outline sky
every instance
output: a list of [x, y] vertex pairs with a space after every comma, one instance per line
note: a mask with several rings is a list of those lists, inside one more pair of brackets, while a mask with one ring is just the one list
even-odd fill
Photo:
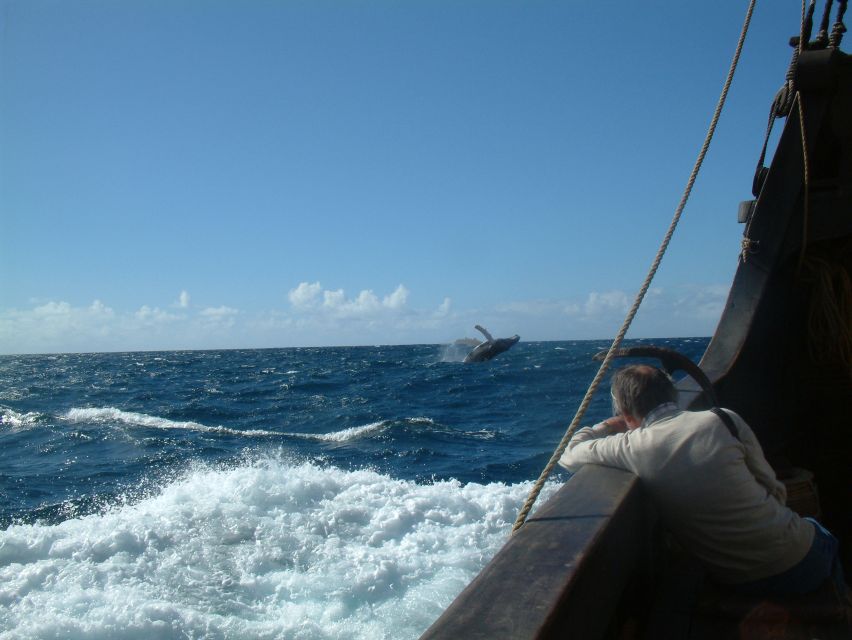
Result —
[[[477, 322], [497, 336], [519, 333], [523, 340], [605, 339], [615, 335], [655, 255], [703, 140], [745, 17], [746, 0], [720, 2], [352, 0], [0, 0], [0, 353], [70, 352], [434, 343], [474, 335]], [[782, 82], [790, 57], [788, 38], [799, 30], [799, 1], [759, 2], [719, 128], [670, 249], [628, 337], [707, 336], [715, 328], [734, 274], [742, 228], [735, 219], [739, 201], [748, 199], [772, 97]]]

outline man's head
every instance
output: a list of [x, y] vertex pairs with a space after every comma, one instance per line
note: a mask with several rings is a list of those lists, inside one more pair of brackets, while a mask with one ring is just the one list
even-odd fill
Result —
[[616, 413], [623, 415], [628, 425], [634, 428], [639, 425], [648, 413], [661, 404], [669, 402], [676, 402], [678, 394], [669, 376], [658, 368], [646, 365], [631, 365], [620, 369], [614, 374], [611, 384], [611, 392], [613, 400], [613, 407]]

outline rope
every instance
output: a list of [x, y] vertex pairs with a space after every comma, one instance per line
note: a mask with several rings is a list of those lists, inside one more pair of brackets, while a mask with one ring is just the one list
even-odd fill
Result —
[[810, 182], [809, 159], [805, 126], [805, 120], [803, 104], [801, 93], [797, 92], [796, 99], [798, 106], [799, 121], [803, 160], [803, 216], [802, 239], [797, 268], [797, 272], [800, 276], [805, 258], [807, 246], [807, 239], [809, 216], [809, 196]]
[[679, 204], [650, 269], [620, 330], [615, 338], [565, 434], [532, 489], [513, 526], [512, 532], [517, 531], [524, 523], [543, 486], [568, 444], [591, 401], [627, 331], [649, 287], [676, 228], [710, 144], [738, 63], [756, 1], [750, 0], [742, 29], [726, 80], [712, 118], [711, 123]]
[[803, 0], [801, 34], [799, 44], [800, 52], [809, 46], [810, 37], [812, 33], [813, 19], [815, 8], [816, 0], [811, 0], [806, 15], [805, 10], [805, 4], [806, 0]]
[[[776, 119], [789, 115], [797, 94], [795, 80], [798, 60], [809, 36], [806, 32], [808, 19], [806, 11], [806, 0], [802, 0], [800, 28], [799, 35], [791, 38], [790, 43], [793, 48], [791, 59], [785, 77], [785, 81], [776, 94], [770, 107], [768, 121], [763, 143], [755, 171], [752, 187], [752, 193], [756, 199], [760, 194], [767, 170], [764, 163], [773, 126]], [[811, 15], [815, 6], [812, 0], [810, 8]], [[744, 251], [742, 260], [745, 261], [746, 256]], [[745, 232], [747, 237], [748, 227]]]
[[815, 39], [815, 47], [820, 49], [825, 47], [829, 40], [828, 27], [829, 26], [831, 9], [833, 4], [833, 0], [826, 0], [824, 8], [823, 15], [817, 37]]
[[[805, 181], [805, 224], [807, 224], [809, 191], [808, 170], [808, 153], [805, 138], [805, 130], [801, 96], [796, 88], [796, 68], [799, 62], [799, 57], [810, 35], [809, 17], [806, 11], [806, 0], [802, 0], [802, 18], [799, 35], [790, 39], [790, 43], [793, 47], [793, 53], [783, 86], [779, 89], [769, 109], [769, 120], [763, 140], [763, 144], [754, 174], [751, 191], [755, 198], [759, 197], [768, 170], [764, 164], [769, 143], [769, 137], [772, 133], [772, 127], [776, 119], [790, 115], [794, 102], [799, 101], [799, 119], [805, 167], [804, 173]], [[747, 261], [758, 242], [747, 237], [751, 231], [751, 220], [749, 220], [743, 235], [740, 257], [743, 262]], [[829, 0], [822, 20], [825, 21], [831, 7], [831, 0]], [[810, 7], [810, 16], [813, 16], [814, 4], [812, 0]], [[801, 272], [803, 253], [799, 259], [799, 270]], [[838, 10], [838, 15], [842, 15], [843, 4]], [[846, 0], [839, 0], [844, 4]]]
[[843, 22], [843, 20], [847, 7], [847, 0], [839, 0], [839, 4], [835, 24], [833, 25], [832, 32], [829, 39], [829, 47], [835, 49], [839, 49], [843, 35], [846, 32], [846, 28]]
[[849, 260], [852, 244], [847, 243], [836, 253], [827, 250], [821, 255], [809, 254], [804, 266], [804, 274], [803, 281], [809, 290], [810, 300], [808, 311], [808, 348], [813, 361], [822, 365], [838, 363], [843, 366], [847, 376], [852, 380], [852, 277], [842, 261]]

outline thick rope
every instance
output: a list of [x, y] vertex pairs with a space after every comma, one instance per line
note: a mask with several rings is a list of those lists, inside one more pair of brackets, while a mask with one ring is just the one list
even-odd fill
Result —
[[828, 29], [830, 21], [830, 16], [833, 0], [826, 0], [818, 34], [815, 40], [815, 47], [820, 49], [825, 47], [829, 40], [829, 36]]
[[812, 33], [813, 21], [813, 17], [815, 10], [816, 0], [810, 0], [806, 13], [805, 6], [807, 0], [803, 0], [801, 31], [799, 45], [800, 52], [809, 46], [810, 37]]
[[622, 326], [607, 353], [599, 369], [585, 395], [573, 419], [553, 454], [532, 489], [513, 526], [513, 533], [522, 526], [550, 474], [561, 456], [583, 417], [612, 360], [637, 312], [664, 255], [678, 223], [710, 144], [730, 87], [740, 56], [751, 19], [756, 0], [750, 0], [743, 26], [725, 83], [714, 112], [708, 132], [691, 173], [682, 197], [649, 271]]
[[843, 22], [843, 20], [847, 7], [847, 0], [839, 0], [839, 4], [837, 14], [836, 21], [832, 29], [828, 44], [830, 48], [839, 49], [843, 35], [846, 31], [846, 28]]

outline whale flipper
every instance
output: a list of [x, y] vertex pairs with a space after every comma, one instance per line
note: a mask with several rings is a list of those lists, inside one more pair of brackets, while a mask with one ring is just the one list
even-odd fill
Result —
[[480, 325], [476, 324], [474, 328], [480, 332], [485, 336], [487, 342], [492, 343], [490, 342], [494, 342], [494, 339], [488, 331]]

